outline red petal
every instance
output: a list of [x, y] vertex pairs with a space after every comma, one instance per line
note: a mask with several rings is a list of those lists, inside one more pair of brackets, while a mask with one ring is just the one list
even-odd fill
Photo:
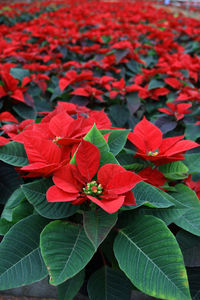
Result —
[[0, 146], [2, 146], [10, 142], [10, 140], [3, 137], [0, 137]]
[[179, 89], [180, 85], [181, 85], [179, 80], [175, 78], [171, 77], [170, 78], [166, 78], [164, 81], [169, 85], [175, 89]]
[[157, 97], [166, 95], [167, 94], [171, 91], [166, 88], [162, 87], [163, 88], [158, 88], [152, 91], [153, 95]]
[[162, 140], [162, 143], [160, 147], [159, 148], [159, 155], [164, 154], [174, 145], [179, 141], [184, 138], [184, 135], [180, 135], [182, 136], [172, 137], [166, 138]]
[[176, 114], [176, 119], [179, 120], [183, 118], [184, 118], [184, 114]]
[[7, 94], [1, 85], [0, 86], [0, 98], [6, 96]]
[[48, 140], [45, 140], [40, 138], [32, 137], [30, 135], [29, 139], [26, 139], [24, 143], [25, 149], [30, 163], [38, 162], [42, 162], [47, 164], [58, 163], [60, 162], [61, 155], [61, 151], [59, 147], [54, 143]]
[[182, 104], [177, 104], [177, 111], [180, 113], [184, 113], [182, 114], [187, 113], [192, 111], [190, 110], [186, 110], [192, 106], [192, 103], [180, 103]]
[[72, 146], [73, 145], [81, 142], [81, 139], [69, 138], [61, 138], [63, 139], [59, 139], [57, 142], [58, 145], [68, 146]]
[[59, 83], [59, 87], [62, 92], [70, 83], [70, 80], [62, 78], [63, 79], [60, 79]]
[[106, 187], [110, 180], [113, 176], [113, 175], [117, 174], [121, 172], [124, 172], [125, 170], [122, 166], [113, 164], [106, 164], [101, 167], [98, 172], [97, 177], [98, 182], [101, 183], [104, 188]]
[[135, 127], [133, 133], [128, 135], [129, 140], [138, 148], [144, 152], [154, 151], [154, 150], [158, 149], [160, 145], [162, 142], [162, 133], [160, 129], [150, 122], [144, 117], [143, 120], [138, 123]]
[[33, 163], [23, 167], [20, 169], [23, 171], [31, 172], [32, 175], [33, 173], [32, 177], [39, 176], [48, 176], [56, 170], [59, 166], [58, 164], [48, 164], [48, 165], [44, 163], [39, 162], [37, 163]]
[[21, 90], [18, 89], [14, 91], [14, 92], [11, 96], [11, 98], [13, 98], [19, 101], [24, 103], [25, 101], [23, 94]]
[[102, 209], [111, 214], [114, 213], [119, 210], [122, 205], [123, 205], [125, 196], [120, 196], [114, 199], [110, 200], [106, 200], [102, 198], [101, 200], [100, 200], [96, 198], [91, 196], [87, 196], [88, 200], [89, 199], [96, 204], [102, 208]]
[[161, 112], [171, 115], [173, 115], [173, 114], [169, 109], [165, 108], [159, 108], [158, 110]]
[[91, 181], [91, 180], [97, 172], [99, 166], [100, 160], [100, 152], [98, 148], [90, 142], [82, 140], [81, 144], [80, 145], [76, 154], [76, 162], [79, 170], [82, 176], [86, 178], [88, 182]]
[[64, 192], [58, 188], [54, 185], [49, 188], [46, 194], [47, 201], [50, 202], [67, 202], [75, 200], [77, 198], [78, 194], [72, 194]]
[[53, 180], [56, 186], [66, 192], [73, 193], [77, 193], [79, 192], [79, 188], [77, 184], [77, 182], [74, 177], [72, 171], [73, 168], [77, 168], [76, 166], [72, 165], [67, 165], [58, 170], [53, 177]]
[[135, 198], [132, 191], [130, 191], [126, 193], [125, 196], [124, 205], [136, 205]]
[[0, 114], [0, 121], [9, 121], [15, 123], [19, 123], [17, 119], [10, 113], [6, 111], [1, 113]]
[[73, 95], [75, 95], [88, 97], [91, 95], [83, 88], [78, 88], [72, 92], [70, 93]]
[[105, 112], [103, 110], [101, 111], [93, 111], [89, 112], [89, 117], [93, 119], [94, 119], [94, 122], [99, 130], [100, 129], [110, 128], [112, 124]]
[[166, 156], [172, 155], [185, 152], [186, 151], [192, 149], [196, 147], [199, 147], [200, 145], [192, 141], [188, 140], [183, 140], [176, 143], [176, 144], [167, 151], [165, 152]]
[[119, 92], [114, 90], [110, 92], [109, 95], [111, 99], [115, 99]]
[[149, 166], [140, 171], [138, 174], [140, 176], [148, 183], [150, 183], [150, 184], [158, 187], [163, 185], [164, 184], [166, 180], [162, 173], [159, 170], [155, 169], [154, 169], [150, 166]]
[[69, 124], [73, 122], [73, 118], [68, 115], [67, 113], [63, 112], [61, 112], [52, 118], [49, 123], [49, 128], [53, 134], [54, 135], [57, 137], [65, 137], [66, 133], [66, 126], [68, 129]]
[[31, 82], [31, 78], [30, 78], [26, 76], [26, 77], [23, 78], [22, 83], [22, 87], [23, 87], [30, 82]]
[[78, 119], [73, 120], [73, 122], [69, 124], [69, 126], [67, 132], [68, 137], [79, 138], [85, 136], [92, 127], [93, 126], [95, 122], [90, 119], [91, 118], [78, 117]]
[[121, 172], [116, 175], [113, 176], [106, 187], [106, 192], [111, 193], [118, 194], [122, 194], [127, 192], [131, 190], [135, 185], [141, 181], [142, 181], [142, 178], [134, 173], [130, 171], [123, 171], [125, 172]]

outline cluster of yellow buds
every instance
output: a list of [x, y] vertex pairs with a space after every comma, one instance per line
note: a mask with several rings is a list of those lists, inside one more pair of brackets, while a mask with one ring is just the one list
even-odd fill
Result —
[[153, 152], [149, 151], [148, 154], [150, 156], [157, 156], [158, 155], [158, 151]]
[[55, 137], [52, 141], [59, 146], [60, 146], [57, 142], [61, 139], [63, 138], [61, 137]]
[[94, 196], [99, 195], [101, 194], [103, 190], [102, 185], [97, 183], [96, 181], [92, 181], [92, 182], [86, 184], [88, 185], [84, 188], [83, 189], [84, 193], [87, 195], [89, 195]]

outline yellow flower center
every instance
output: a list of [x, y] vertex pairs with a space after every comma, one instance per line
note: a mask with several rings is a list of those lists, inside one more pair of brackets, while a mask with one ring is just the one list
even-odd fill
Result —
[[160, 153], [158, 151], [154, 151], [154, 152], [149, 151], [148, 154], [148, 156], [153, 156], [154, 157], [158, 155]]
[[101, 184], [99, 184], [95, 181], [91, 181], [93, 182], [87, 183], [86, 187], [83, 188], [83, 191], [86, 195], [97, 196], [101, 194], [102, 194], [103, 189]]

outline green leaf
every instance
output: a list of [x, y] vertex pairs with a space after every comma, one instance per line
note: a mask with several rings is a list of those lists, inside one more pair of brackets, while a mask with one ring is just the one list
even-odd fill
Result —
[[200, 153], [195, 153], [191, 154], [186, 154], [185, 157], [185, 163], [188, 167], [189, 168], [189, 172], [190, 174], [197, 173], [199, 172], [200, 168]]
[[99, 149], [100, 153], [107, 152], [109, 151], [109, 147], [100, 131], [97, 129], [95, 123], [94, 125], [84, 138], [84, 140], [88, 141], [95, 145]]
[[180, 180], [188, 177], [188, 169], [186, 165], [182, 162], [181, 161], [177, 161], [175, 162], [169, 163], [159, 166], [159, 171], [161, 171], [167, 179], [174, 180]]
[[162, 208], [166, 208], [174, 205], [173, 204], [169, 199], [169, 196], [164, 192], [153, 186], [147, 183], [142, 181], [143, 182], [139, 182], [132, 190], [133, 194], [134, 194], [137, 205], [145, 204], [149, 204], [153, 207]]
[[123, 165], [123, 167], [127, 170], [133, 170], [137, 172], [138, 172], [143, 169], [143, 166], [145, 165], [138, 163], [134, 163], [127, 165]]
[[[135, 213], [137, 214], [148, 215], [152, 215], [161, 219], [168, 225], [172, 223], [183, 215], [188, 209], [186, 206], [180, 203], [171, 197], [169, 195], [169, 199], [171, 203], [172, 202], [174, 206], [169, 207], [165, 208], [152, 208], [143, 206], [136, 210]], [[166, 196], [168, 196], [167, 193]]]
[[130, 113], [128, 109], [125, 105], [113, 104], [115, 105], [110, 106], [109, 109], [109, 117], [113, 125], [113, 126], [123, 128], [127, 122], [130, 116]]
[[182, 184], [178, 184], [175, 188], [176, 188], [176, 193], [172, 192], [173, 193], [170, 193], [175, 199], [189, 208], [182, 216], [174, 221], [174, 223], [185, 230], [190, 232], [195, 235], [200, 236], [200, 202], [195, 192], [186, 186]]
[[82, 226], [70, 224], [66, 222], [56, 220], [52, 222], [46, 226], [41, 235], [41, 249], [42, 255], [49, 272], [50, 278], [50, 283], [54, 285], [58, 285], [80, 272], [87, 264], [91, 259], [95, 252], [94, 247], [90, 241], [87, 237]]
[[21, 187], [20, 187], [13, 192], [9, 198], [6, 203], [3, 211], [1, 217], [7, 220], [8, 221], [12, 221], [13, 209], [17, 207], [20, 203], [21, 201], [25, 199], [24, 193], [22, 191]]
[[5, 235], [10, 229], [14, 224], [13, 222], [10, 222], [5, 219], [0, 219], [0, 235]]
[[29, 202], [25, 200], [26, 201], [22, 201], [18, 206], [13, 209], [12, 214], [12, 219], [11, 221], [16, 223], [22, 219], [23, 219], [28, 216], [33, 214], [33, 207]]
[[176, 300], [178, 299], [187, 300], [191, 299], [188, 285], [187, 276], [181, 251], [175, 238], [163, 221], [152, 216], [135, 216], [131, 224], [127, 227], [119, 231], [114, 243], [114, 252], [120, 267], [135, 286], [143, 292], [154, 297], [167, 300]]
[[112, 269], [109, 267], [105, 266], [94, 273], [92, 275], [89, 279], [88, 284], [88, 289], [89, 299], [92, 300], [130, 300], [132, 284], [130, 282], [124, 275], [120, 270], [116, 270]]
[[100, 209], [96, 209], [98, 210], [86, 211], [84, 212], [83, 219], [83, 223], [85, 232], [92, 243], [94, 246], [96, 250], [98, 247], [106, 237], [112, 228], [116, 223], [117, 219], [117, 213], [113, 214], [109, 214]]
[[22, 189], [27, 199], [34, 207], [37, 212], [42, 216], [51, 219], [58, 219], [65, 218], [72, 215], [76, 212], [79, 207], [78, 205], [72, 205], [68, 202], [61, 202], [49, 203], [46, 198], [46, 193], [50, 186], [54, 185], [53, 184], [52, 180], [48, 178], [44, 179], [43, 179], [26, 184], [22, 185]]
[[116, 130], [112, 132], [111, 132], [108, 138], [108, 144], [111, 152], [115, 155], [116, 155], [122, 150], [126, 143], [127, 138], [129, 131], [130, 130]]
[[83, 284], [85, 275], [85, 273], [83, 269], [82, 271], [70, 279], [69, 279], [62, 284], [57, 287], [58, 291], [58, 300], [73, 300], [76, 295], [80, 289]]
[[1, 147], [0, 148], [0, 160], [11, 165], [16, 166], [24, 166], [28, 164], [28, 159], [26, 153], [24, 149], [24, 145], [20, 143], [13, 141]]
[[194, 268], [187, 268], [188, 277], [190, 286], [190, 289], [192, 297], [193, 300], [199, 300], [200, 298], [200, 284], [199, 286], [200, 278], [200, 268], [196, 267]]
[[[84, 138], [84, 140], [88, 141], [95, 145], [99, 150], [101, 154], [101, 163], [102, 161], [102, 155], [109, 151], [109, 147], [100, 131], [97, 129], [95, 123], [94, 125], [87, 134]], [[70, 162], [70, 164], [76, 164], [75, 155], [76, 157], [76, 152], [75, 152]]]
[[102, 166], [106, 164], [119, 164], [118, 160], [117, 160], [113, 154], [114, 153], [108, 152], [104, 152], [101, 154], [101, 158], [99, 168]]
[[11, 68], [10, 70], [10, 74], [15, 78], [21, 81], [22, 81], [24, 77], [29, 77], [30, 75], [30, 73], [28, 69], [16, 68]]
[[[27, 105], [22, 103], [19, 103], [15, 105], [14, 104], [13, 109], [21, 118], [26, 119], [35, 119], [37, 114], [35, 107], [31, 107]], [[25, 98], [26, 100], [26, 97]]]
[[46, 277], [48, 273], [41, 256], [39, 247], [40, 233], [48, 221], [45, 219], [37, 215], [33, 215], [22, 220], [13, 226], [8, 232], [3, 239], [2, 243], [0, 245], [0, 290], [4, 290], [13, 288], [18, 287], [23, 285], [27, 285], [40, 280]]
[[165, 86], [165, 83], [162, 81], [154, 79], [153, 79], [149, 82], [148, 89], [149, 90], [150, 90], [163, 87]]
[[199, 125], [195, 125], [194, 123], [192, 124], [188, 124], [186, 125], [185, 134], [185, 138], [191, 140], [196, 141], [198, 137], [199, 139], [200, 135], [200, 127]]
[[20, 178], [14, 167], [5, 163], [1, 161], [0, 162], [0, 192], [1, 190], [0, 197], [0, 203], [3, 204], [7, 202], [9, 197], [11, 196], [12, 192], [16, 190], [23, 182], [22, 178]]
[[181, 230], [177, 233], [176, 238], [182, 251], [185, 263], [186, 266], [191, 267], [200, 267], [200, 254], [199, 256], [200, 250], [200, 237], [198, 237], [187, 232], [182, 230]]

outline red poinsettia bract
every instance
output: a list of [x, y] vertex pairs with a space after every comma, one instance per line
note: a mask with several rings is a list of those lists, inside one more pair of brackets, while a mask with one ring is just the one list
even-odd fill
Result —
[[29, 172], [29, 176], [34, 177], [42, 176], [46, 177], [49, 176], [56, 170], [69, 160], [69, 157], [67, 157], [66, 153], [62, 153], [62, 152], [58, 145], [52, 141], [43, 139], [39, 137], [32, 136], [24, 142], [24, 145], [29, 162], [29, 164], [21, 168], [22, 172], [23, 171]]
[[192, 106], [192, 103], [179, 103], [181, 104], [173, 103], [167, 103], [165, 104], [169, 107], [167, 108], [159, 108], [158, 110], [166, 114], [170, 115], [175, 116], [176, 119], [179, 120], [185, 117], [184, 116], [184, 115], [192, 112], [192, 111], [187, 109]]
[[47, 200], [50, 202], [67, 202], [69, 201], [73, 204], [81, 204], [87, 200], [91, 201], [99, 206], [108, 213], [113, 213], [120, 209], [121, 205], [135, 205], [135, 200], [131, 190], [136, 184], [142, 180], [142, 178], [134, 173], [126, 170], [119, 165], [109, 164], [103, 165], [99, 170], [100, 158], [100, 153], [97, 147], [89, 142], [83, 140], [78, 149], [76, 155], [76, 165], [68, 164], [55, 172], [53, 178], [54, 184], [47, 192]]
[[25, 89], [18, 87], [19, 80], [14, 78], [8, 71], [2, 71], [0, 74], [1, 79], [3, 84], [3, 86], [0, 85], [0, 98], [1, 98], [8, 95], [9, 96], [14, 99], [21, 102], [25, 103], [23, 92], [25, 91]]
[[160, 129], [156, 126], [150, 122], [144, 117], [143, 120], [138, 123], [135, 127], [133, 132], [130, 132], [128, 138], [130, 142], [134, 144], [137, 148], [136, 156], [142, 157], [142, 158], [150, 161], [154, 161], [158, 165], [175, 161], [181, 160], [185, 159], [183, 155], [185, 151], [199, 146], [199, 144], [189, 140], [183, 140], [184, 135], [172, 137], [170, 137], [163, 139], [163, 135]]

